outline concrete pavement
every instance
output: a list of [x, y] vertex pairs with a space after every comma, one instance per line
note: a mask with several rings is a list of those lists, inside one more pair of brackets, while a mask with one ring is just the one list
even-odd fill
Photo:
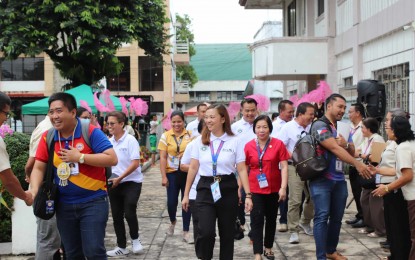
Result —
[[[181, 211], [178, 207], [178, 217], [174, 236], [167, 236], [165, 233], [169, 225], [169, 220], [166, 205], [166, 193], [165, 188], [161, 186], [160, 172], [158, 166], [153, 168], [148, 168], [145, 172], [145, 177], [138, 207], [138, 216], [140, 231], [140, 238], [144, 247], [144, 252], [141, 254], [131, 254], [125, 257], [115, 257], [110, 259], [157, 259], [166, 260], [175, 259], [179, 260], [196, 259], [194, 251], [194, 245], [187, 244], [182, 241], [182, 232]], [[383, 241], [385, 238], [370, 238], [363, 234], [358, 234], [358, 230], [350, 228], [348, 224], [343, 224], [338, 249], [339, 252], [351, 259], [361, 260], [380, 259], [388, 254], [379, 247], [379, 241]], [[274, 247], [275, 259], [315, 259], [315, 247], [313, 237], [308, 236], [300, 233], [300, 243], [295, 245], [288, 243], [290, 233], [276, 232]], [[253, 259], [252, 247], [247, 236], [248, 231], [245, 231], [245, 238], [235, 242], [234, 259]], [[116, 237], [114, 231], [111, 216], [107, 226], [107, 234], [105, 240], [107, 250], [113, 249], [116, 245]], [[0, 251], [0, 259], [10, 260], [25, 259], [33, 259], [33, 256], [11, 256], [1, 255]], [[355, 213], [354, 202], [348, 210], [347, 208], [343, 220], [351, 218]], [[219, 238], [217, 238], [214, 255], [214, 259], [218, 259], [219, 251]], [[127, 248], [131, 249], [130, 241]], [[349, 191], [349, 201], [351, 197], [351, 192]], [[126, 225], [127, 233], [128, 235], [128, 225]], [[247, 217], [247, 223], [249, 223], [249, 217]]]

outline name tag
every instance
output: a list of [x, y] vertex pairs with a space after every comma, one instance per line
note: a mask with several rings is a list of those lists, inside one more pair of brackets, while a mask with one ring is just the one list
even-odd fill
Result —
[[337, 159], [336, 158], [335, 170], [338, 172], [343, 172], [343, 162], [341, 160]]
[[179, 158], [174, 156], [172, 158], [172, 164], [177, 167], [179, 166]]
[[55, 210], [54, 209], [54, 201], [52, 200], [47, 200], [46, 203], [46, 214], [53, 214]]
[[216, 181], [211, 184], [211, 190], [214, 203], [215, 202], [216, 202], [221, 198], [221, 194], [219, 185], [219, 181]]
[[259, 185], [260, 188], [264, 188], [268, 187], [268, 184], [267, 179], [265, 174], [259, 174], [258, 173], [257, 178]]
[[381, 182], [381, 175], [379, 174], [374, 175], [376, 176], [375, 184], [376, 182], [376, 184], [380, 184]]
[[69, 165], [68, 166], [70, 170], [70, 174], [73, 175], [78, 175], [79, 173], [79, 165], [78, 163], [70, 162], [65, 164]]

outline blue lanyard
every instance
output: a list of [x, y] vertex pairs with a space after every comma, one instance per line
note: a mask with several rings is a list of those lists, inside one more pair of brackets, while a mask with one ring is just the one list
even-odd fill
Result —
[[214, 143], [210, 142], [210, 147], [212, 159], [212, 168], [213, 176], [215, 177], [217, 174], [217, 162], [219, 154], [223, 146], [224, 142], [225, 141], [221, 141], [221, 142], [215, 154], [213, 144]]
[[259, 143], [257, 138], [256, 141], [256, 145], [258, 154], [259, 164], [259, 170], [262, 175], [262, 165], [263, 167], [262, 163], [262, 159], [267, 149], [270, 142], [271, 138], [269, 138], [266, 143], [263, 150], [262, 149], [262, 153], [260, 152], [260, 148]]

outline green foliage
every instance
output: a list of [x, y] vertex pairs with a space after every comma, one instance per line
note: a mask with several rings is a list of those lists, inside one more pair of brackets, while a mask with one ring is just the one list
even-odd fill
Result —
[[[11, 168], [21, 184], [24, 190], [28, 189], [28, 185], [25, 180], [25, 175], [24, 168], [28, 158], [28, 153], [30, 138], [28, 135], [21, 133], [16, 132], [12, 135], [5, 135], [4, 141], [6, 144], [6, 148], [9, 155], [11, 164]], [[0, 242], [11, 242], [11, 212], [1, 205], [0, 210]], [[7, 191], [3, 191], [2, 195], [9, 207], [13, 207], [13, 197]], [[2, 185], [0, 182], [0, 190], [2, 189]]]
[[[176, 29], [176, 36], [177, 40], [185, 41], [187, 40], [189, 44], [189, 53], [190, 57], [195, 56], [196, 52], [194, 45], [194, 35], [191, 30], [191, 21], [190, 17], [186, 14], [182, 17], [176, 13], [176, 23], [181, 24]], [[192, 87], [198, 82], [198, 78], [196, 73], [194, 70], [193, 66], [189, 65], [180, 65], [176, 67], [176, 71], [178, 79], [183, 80], [188, 80], [190, 84], [190, 87]]]
[[71, 80], [73, 87], [82, 83], [91, 84], [105, 76], [120, 74], [122, 67], [119, 61], [115, 56], [116, 50], [120, 48], [123, 43], [131, 43], [136, 40], [139, 46], [149, 55], [160, 58], [162, 54], [166, 54], [167, 50], [166, 46], [168, 37], [164, 24], [168, 21], [165, 10], [164, 0], [152, 0], [112, 1], [78, 0], [64, 1], [42, 0], [29, 1], [23, 0], [0, 0], [0, 49], [7, 58], [14, 59], [21, 55], [33, 56], [43, 52], [50, 56], [63, 77]]

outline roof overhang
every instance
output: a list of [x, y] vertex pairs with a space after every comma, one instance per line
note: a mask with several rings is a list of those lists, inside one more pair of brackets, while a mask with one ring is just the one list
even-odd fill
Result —
[[245, 9], [282, 9], [283, 7], [283, 0], [239, 0], [239, 3], [240, 5], [245, 7]]

